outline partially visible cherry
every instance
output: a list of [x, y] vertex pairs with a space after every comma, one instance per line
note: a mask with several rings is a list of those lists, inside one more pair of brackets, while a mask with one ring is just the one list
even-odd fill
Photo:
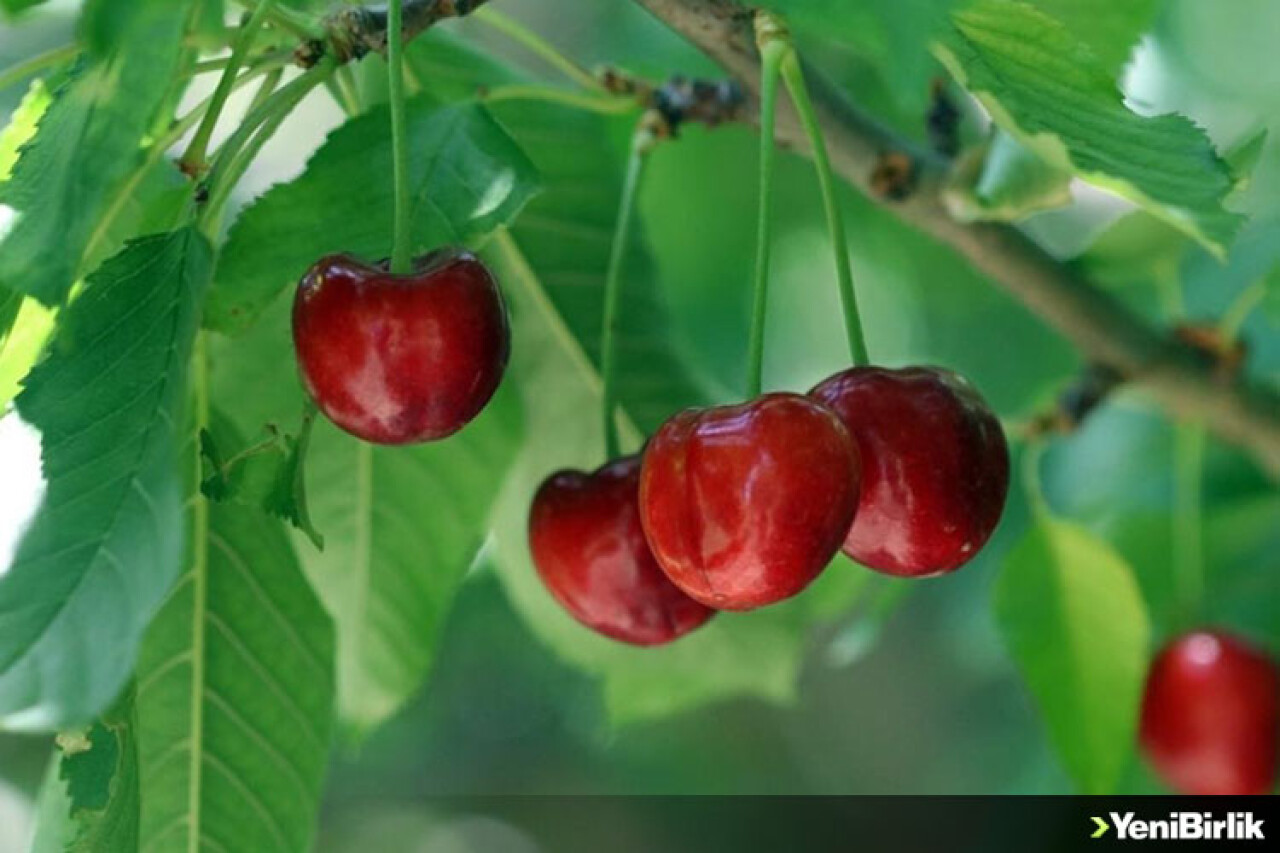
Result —
[[715, 612], [682, 593], [660, 569], [643, 534], [637, 505], [641, 460], [634, 456], [612, 461], [591, 474], [563, 470], [545, 480], [534, 497], [529, 522], [530, 547], [536, 568], [550, 592], [576, 620], [606, 636], [638, 646], [661, 645], [683, 636], [706, 622]]
[[903, 368], [855, 367], [834, 375], [818, 385], [810, 394], [836, 412], [854, 437], [863, 458], [862, 489], [858, 512], [844, 543], [844, 552], [862, 565], [894, 576], [923, 577], [954, 571], [968, 561], [985, 545], [1001, 517], [1008, 488], [1009, 466], [1006, 441], [999, 422], [972, 385], [954, 372], [930, 367]]
[[857, 451], [846, 429], [829, 409], [801, 395], [768, 394], [745, 404], [681, 412], [663, 425], [646, 449], [641, 477], [640, 507], [645, 533], [659, 564], [677, 586], [706, 605], [724, 610], [746, 610], [786, 599], [804, 589], [832, 561], [852, 520], [857, 503], [860, 465]]
[[1273, 787], [1277, 768], [1277, 728], [1280, 723], [1280, 680], [1275, 663], [1266, 654], [1221, 631], [1199, 631], [1176, 638], [1159, 653], [1149, 671], [1142, 708], [1140, 742], [1154, 769], [1170, 787], [1181, 793], [1201, 795], [1264, 794]]
[[381, 444], [401, 444], [442, 439], [459, 430], [480, 412], [496, 390], [506, 366], [510, 342], [506, 310], [498, 285], [482, 261], [462, 249], [447, 248], [417, 259], [413, 273], [398, 276], [387, 271], [387, 264], [369, 265], [349, 255], [326, 256], [314, 265], [300, 282], [293, 305], [293, 337], [303, 384], [323, 413], [339, 427], [364, 440]]

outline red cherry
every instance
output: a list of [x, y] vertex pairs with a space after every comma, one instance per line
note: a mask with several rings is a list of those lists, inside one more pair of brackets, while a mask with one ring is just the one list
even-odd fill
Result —
[[831, 411], [811, 400], [796, 394], [768, 394], [745, 404], [681, 412], [663, 425], [645, 451], [640, 490], [641, 516], [645, 532], [659, 564], [674, 583], [692, 597], [716, 609], [745, 610], [779, 601], [802, 591], [833, 559], [856, 510], [860, 469], [857, 450], [845, 428]]
[[1202, 795], [1263, 794], [1271, 790], [1277, 769], [1277, 727], [1280, 722], [1280, 675], [1268, 656], [1235, 638], [1217, 631], [1200, 631], [1178, 637], [1158, 654], [1148, 675], [1141, 716], [1140, 739], [1145, 752], [1158, 774], [1174, 789], [1182, 793]]
[[638, 503], [640, 459], [634, 456], [612, 461], [591, 474], [566, 470], [552, 475], [541, 485], [533, 500], [529, 525], [530, 549], [539, 574], [554, 597], [581, 623], [604, 635], [628, 643], [645, 646], [663, 644], [683, 636], [706, 622], [715, 612], [685, 595], [661, 572], [642, 531]]
[[339, 427], [364, 440], [381, 444], [399, 444], [436, 440], [457, 432], [481, 411], [498, 386], [508, 359], [510, 339], [505, 306], [497, 283], [483, 263], [465, 250], [448, 248], [417, 259], [414, 272], [402, 276], [389, 273], [385, 262], [372, 266], [346, 254], [324, 257], [304, 275], [296, 292], [293, 309], [293, 338], [303, 383], [323, 413]]
[[861, 452], [863, 465], [862, 490], [856, 518], [846, 537], [843, 551], [862, 565], [894, 576], [924, 577], [954, 571], [973, 557], [986, 543], [1001, 517], [1008, 488], [1009, 466], [1007, 446], [1000, 423], [974, 388], [959, 375], [938, 368], [914, 367], [897, 370], [875, 367], [855, 367], [834, 375], [810, 392], [837, 413], [851, 432]]

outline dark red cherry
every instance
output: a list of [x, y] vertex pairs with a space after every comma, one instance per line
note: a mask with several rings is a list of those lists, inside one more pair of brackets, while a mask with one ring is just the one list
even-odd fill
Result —
[[325, 256], [300, 281], [293, 307], [293, 339], [303, 383], [322, 412], [339, 427], [364, 440], [381, 444], [401, 444], [441, 439], [459, 430], [481, 411], [496, 390], [508, 361], [510, 338], [505, 306], [497, 283], [484, 264], [465, 250], [449, 248], [419, 258], [412, 273], [397, 276], [388, 272], [386, 264], [370, 265], [348, 255]]
[[924, 367], [897, 369], [855, 367], [834, 375], [817, 386], [810, 394], [836, 412], [854, 437], [862, 456], [862, 490], [857, 514], [844, 543], [844, 552], [864, 566], [895, 576], [923, 577], [954, 571], [973, 557], [986, 543], [1001, 517], [1008, 489], [1009, 465], [1006, 440], [998, 420], [974, 388], [963, 378], [947, 370]]
[[665, 576], [654, 558], [642, 530], [638, 505], [640, 458], [632, 456], [610, 462], [592, 474], [575, 471], [560, 471], [544, 481], [534, 498], [529, 521], [529, 542], [535, 566], [550, 592], [575, 619], [603, 635], [632, 644], [646, 646], [664, 644], [685, 635], [707, 621], [715, 612], [684, 594]]
[[1145, 753], [1160, 777], [1177, 792], [1196, 795], [1263, 794], [1273, 788], [1277, 767], [1277, 728], [1279, 724], [1280, 680], [1275, 663], [1264, 653], [1235, 638], [1218, 631], [1201, 631], [1177, 637], [1156, 656], [1148, 675], [1142, 708], [1140, 738]]
[[769, 394], [744, 404], [681, 412], [663, 425], [645, 451], [640, 490], [641, 515], [645, 532], [659, 564], [676, 585], [697, 600], [717, 609], [745, 610], [776, 602], [800, 592], [825, 568], [837, 552], [856, 510], [860, 469], [857, 450], [845, 428], [830, 410], [806, 397], [793, 394]]

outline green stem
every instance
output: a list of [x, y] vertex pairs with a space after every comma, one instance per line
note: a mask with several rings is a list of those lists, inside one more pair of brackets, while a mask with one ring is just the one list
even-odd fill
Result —
[[515, 41], [575, 82], [587, 89], [599, 91], [604, 88], [601, 82], [589, 72], [567, 57], [542, 37], [515, 20], [488, 7], [482, 7], [471, 13], [472, 17]]
[[763, 384], [763, 354], [768, 297], [769, 265], [771, 249], [771, 236], [770, 203], [774, 173], [775, 143], [774, 135], [778, 82], [781, 65], [789, 50], [788, 44], [781, 38], [770, 38], [762, 45], [761, 78], [759, 182], [759, 197], [756, 262], [748, 356], [747, 397], [752, 399], [761, 393]]
[[211, 104], [179, 163], [184, 172], [191, 175], [201, 175], [207, 168], [206, 158], [210, 141], [222, 112], [235, 86], [237, 76], [273, 5], [273, 0], [261, 0], [236, 42], [211, 99]]
[[324, 60], [311, 69], [279, 89], [252, 111], [219, 150], [208, 182], [209, 196], [200, 219], [200, 228], [212, 237], [218, 231], [224, 206], [233, 190], [261, 148], [298, 104], [316, 87], [324, 83], [336, 68], [331, 60]]
[[[143, 161], [129, 176], [113, 198], [110, 205], [100, 219], [94, 232], [87, 244], [84, 258], [91, 258], [112, 225], [148, 173], [165, 154], [196, 126], [211, 104], [212, 98], [208, 98], [175, 121], [166, 133], [151, 144]], [[236, 89], [263, 75], [269, 76], [280, 73], [279, 67], [264, 66], [251, 72], [247, 71], [236, 80]], [[82, 277], [87, 271], [82, 269], [77, 277]]]
[[1198, 614], [1204, 591], [1203, 510], [1202, 498], [1204, 461], [1207, 435], [1203, 424], [1187, 422], [1175, 426], [1174, 472], [1175, 482], [1172, 539], [1174, 551], [1173, 555], [1179, 619], [1189, 624]]
[[354, 73], [350, 65], [344, 65], [338, 69], [334, 79], [345, 101], [344, 110], [348, 115], [353, 116], [359, 115], [362, 111], [360, 94]]
[[615, 115], [628, 113], [639, 109], [637, 102], [631, 98], [616, 96], [600, 96], [546, 86], [514, 84], [494, 88], [482, 94], [478, 99], [485, 103], [491, 103], [513, 100], [534, 101], [556, 103], [603, 115]]
[[807, 89], [802, 68], [794, 49], [788, 49], [781, 65], [781, 73], [813, 150], [813, 159], [819, 182], [831, 241], [835, 256], [837, 277], [851, 359], [854, 365], [867, 365], [869, 361], [852, 275], [846, 233], [836, 192], [836, 183], [833, 176], [823, 134]]
[[388, 50], [389, 92], [393, 145], [394, 215], [394, 236], [390, 267], [392, 274], [404, 274], [410, 271], [412, 263], [412, 241], [410, 200], [408, 182], [408, 144], [405, 112], [403, 44], [403, 0], [390, 0], [388, 8]]
[[611, 460], [620, 456], [620, 440], [616, 417], [617, 399], [617, 354], [616, 337], [623, 266], [640, 184], [648, 152], [653, 142], [652, 135], [640, 126], [633, 136], [619, 207], [605, 280], [601, 330], [602, 412], [606, 459]]
[[48, 69], [75, 58], [82, 51], [78, 44], [68, 44], [39, 54], [0, 71], [0, 90], [3, 90], [30, 76], [34, 76]]
[[264, 77], [260, 86], [249, 106], [247, 112], [252, 113], [268, 100], [278, 87], [283, 76], [283, 68], [278, 68], [268, 72]]

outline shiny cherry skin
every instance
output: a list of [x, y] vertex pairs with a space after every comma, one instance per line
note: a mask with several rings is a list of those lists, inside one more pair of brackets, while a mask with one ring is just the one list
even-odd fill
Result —
[[529, 522], [530, 549], [539, 575], [556, 600], [578, 621], [601, 634], [632, 645], [651, 646], [668, 643], [703, 625], [715, 612], [681, 592], [660, 569], [648, 545], [641, 526], [638, 503], [641, 458], [634, 456], [612, 461], [591, 474], [562, 470], [545, 480], [534, 497]]
[[862, 490], [857, 513], [842, 550], [860, 564], [893, 576], [925, 577], [954, 571], [972, 558], [988, 540], [1001, 517], [1008, 489], [1009, 463], [1006, 439], [997, 419], [974, 388], [965, 379], [950, 371], [928, 367], [903, 368], [855, 367], [829, 377], [810, 393], [838, 414], [855, 439], [863, 458]]
[[830, 409], [797, 394], [768, 394], [744, 404], [681, 412], [663, 425], [646, 448], [641, 476], [640, 501], [643, 528], [660, 566], [677, 586], [702, 603], [721, 610], [749, 610], [794, 596], [816, 578], [837, 553], [856, 510], [860, 472], [858, 452], [848, 432]]
[[1272, 789], [1277, 772], [1277, 727], [1280, 723], [1280, 679], [1275, 662], [1262, 652], [1236, 638], [1219, 631], [1199, 631], [1176, 638], [1157, 655], [1148, 674], [1141, 715], [1140, 740], [1143, 750], [1160, 777], [1179, 793], [1199, 795], [1264, 794]]
[[401, 276], [388, 272], [386, 263], [371, 266], [347, 254], [324, 257], [307, 272], [297, 288], [293, 308], [293, 339], [303, 384], [322, 412], [341, 429], [372, 443], [394, 445], [436, 440], [457, 432], [484, 408], [499, 384], [509, 357], [510, 337], [506, 308], [497, 283], [481, 260], [463, 250], [449, 247], [418, 259], [413, 272]]

